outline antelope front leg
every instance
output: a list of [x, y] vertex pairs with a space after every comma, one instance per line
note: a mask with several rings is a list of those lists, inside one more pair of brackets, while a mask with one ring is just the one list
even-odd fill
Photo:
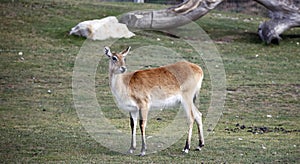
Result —
[[130, 118], [131, 134], [132, 135], [131, 142], [131, 146], [128, 152], [128, 153], [132, 154], [136, 148], [136, 134], [137, 118], [137, 113], [139, 112], [130, 112]]
[[147, 122], [147, 118], [148, 110], [146, 109], [141, 109], [140, 112], [140, 127], [142, 138], [142, 145], [141, 152], [140, 156], [144, 156], [146, 153], [147, 146], [146, 145], [146, 138], [145, 131]]

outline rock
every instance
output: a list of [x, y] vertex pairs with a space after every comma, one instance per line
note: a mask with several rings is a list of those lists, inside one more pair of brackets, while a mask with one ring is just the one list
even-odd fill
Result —
[[127, 26], [124, 24], [118, 22], [117, 18], [113, 16], [110, 16], [105, 18], [101, 19], [90, 20], [79, 23], [79, 24], [72, 28], [69, 34], [72, 35], [76, 35], [85, 37], [89, 39], [96, 40], [104, 40], [110, 38], [129, 38], [135, 36], [135, 34], [128, 30]]

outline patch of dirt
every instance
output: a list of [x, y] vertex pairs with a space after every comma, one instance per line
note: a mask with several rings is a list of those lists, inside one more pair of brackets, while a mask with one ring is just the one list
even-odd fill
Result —
[[234, 41], [235, 40], [240, 38], [240, 36], [236, 36], [228, 35], [229, 36], [219, 37], [221, 38], [216, 38], [214, 41], [215, 43], [220, 44], [230, 43]]
[[240, 13], [248, 14], [257, 15], [267, 16], [268, 14], [268, 10], [264, 7], [258, 3], [253, 1], [245, 0], [226, 0], [222, 2], [216, 9], [224, 11], [226, 11]]
[[300, 129], [296, 129], [290, 130], [283, 128], [285, 127], [279, 126], [274, 127], [258, 126], [248, 126], [241, 124], [237, 123], [234, 128], [225, 128], [225, 131], [237, 133], [240, 132], [244, 132], [244, 131], [255, 134], [261, 134], [273, 132], [276, 133], [287, 133], [300, 132]]

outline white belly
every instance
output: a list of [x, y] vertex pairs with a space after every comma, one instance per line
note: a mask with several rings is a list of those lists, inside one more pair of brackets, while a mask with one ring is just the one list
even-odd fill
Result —
[[173, 106], [177, 105], [181, 102], [181, 98], [182, 99], [180, 95], [173, 95], [168, 97], [162, 98], [160, 98], [158, 99], [154, 97], [152, 98], [150, 104], [149, 103], [150, 107], [151, 108], [155, 109], [159, 108], [159, 109], [161, 108]]

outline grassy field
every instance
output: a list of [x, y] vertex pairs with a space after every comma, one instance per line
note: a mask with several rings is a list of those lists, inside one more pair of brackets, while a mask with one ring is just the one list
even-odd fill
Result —
[[[223, 114], [216, 127], [206, 140], [206, 145], [201, 152], [193, 151], [186, 155], [180, 153], [185, 141], [185, 137], [180, 140], [165, 150], [142, 157], [114, 152], [95, 141], [82, 125], [74, 106], [72, 91], [72, 78], [74, 65], [77, 55], [86, 39], [68, 35], [68, 31], [80, 21], [104, 17], [112, 15], [117, 16], [128, 11], [144, 9], [157, 9], [167, 7], [161, 5], [122, 3], [106, 3], [94, 1], [29, 1], [21, 0], [13, 2], [9, 0], [1, 0], [0, 5], [1, 12], [0, 55], [0, 158], [0, 163], [43, 163], [47, 162], [86, 163], [206, 163], [296, 163], [300, 160], [300, 128], [299, 113], [300, 105], [299, 101], [300, 89], [300, 29], [293, 29], [284, 33], [280, 45], [266, 45], [260, 41], [256, 33], [259, 22], [268, 19], [263, 17], [215, 11], [208, 14], [196, 22], [204, 29], [216, 45], [222, 57], [226, 73], [227, 89], [227, 96]], [[153, 45], [169, 47], [175, 47], [187, 59], [194, 53], [186, 44], [181, 44], [181, 40], [158, 32], [146, 31], [138, 31], [136, 37], [129, 39], [119, 39], [112, 48], [119, 51], [129, 45], [135, 48], [142, 45]], [[114, 103], [105, 99], [109, 94], [107, 82], [107, 75], [97, 72], [96, 83], [97, 98], [105, 107], [106, 115], [119, 128], [129, 132], [129, 118], [113, 107]], [[200, 97], [200, 111], [205, 113], [210, 100], [210, 78], [206, 75]], [[154, 119], [149, 124], [149, 130], [159, 128], [162, 123]], [[172, 111], [161, 113], [160, 119], [165, 120], [171, 117]], [[193, 147], [196, 146], [196, 134], [194, 134]]]

